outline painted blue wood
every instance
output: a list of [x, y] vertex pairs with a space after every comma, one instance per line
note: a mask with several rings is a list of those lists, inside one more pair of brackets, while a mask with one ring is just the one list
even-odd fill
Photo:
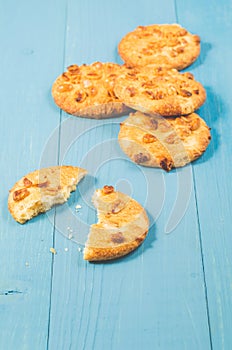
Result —
[[[111, 121], [92, 121], [68, 116], [63, 112], [60, 136], [60, 163], [80, 164], [88, 169], [91, 174], [80, 184], [79, 191], [72, 196], [65, 210], [61, 208], [57, 211], [55, 245], [58, 253], [55, 257], [53, 274], [49, 340], [49, 349], [159, 349], [210, 349], [210, 343], [203, 271], [193, 179], [191, 166], [168, 175], [156, 169], [143, 169], [129, 162], [122, 153], [116, 141], [120, 121], [124, 118], [118, 118]], [[65, 56], [65, 66], [75, 63], [89, 63], [96, 60], [111, 61], [120, 61], [117, 55], [117, 43], [124, 34], [140, 24], [176, 22], [175, 4], [169, 0], [161, 4], [154, 2], [138, 2], [135, 7], [129, 2], [123, 1], [115, 3], [104, 1], [98, 4], [91, 1], [83, 2], [69, 1], [68, 5]], [[96, 216], [91, 204], [91, 195], [94, 189], [107, 183], [111, 184], [131, 194], [147, 208], [152, 223], [156, 219], [143, 246], [135, 252], [122, 260], [105, 264], [90, 264], [82, 260], [82, 244], [86, 238], [89, 224], [96, 221]], [[170, 234], [166, 235], [168, 219], [175, 204], [178, 193], [181, 197], [175, 212], [175, 219], [169, 225]], [[78, 245], [67, 239], [71, 232]], [[82, 205], [82, 209], [76, 214], [75, 207], [77, 203]]]
[[[0, 198], [0, 314], [0, 349], [8, 350], [23, 349], [46, 349], [49, 318], [52, 256], [49, 250], [53, 243], [53, 221], [49, 222], [45, 214], [24, 225], [17, 224], [8, 213], [7, 206], [8, 191], [16, 181], [28, 172], [40, 167], [40, 158], [43, 147], [51, 132], [59, 122], [59, 112], [53, 105], [50, 95], [51, 82], [63, 63], [63, 49], [65, 22], [65, 3], [61, 3], [54, 13], [56, 1], [45, 1], [34, 3], [26, 0], [17, 2], [11, 0], [4, 2], [0, 0], [1, 83], [0, 106], [0, 138], [1, 142], [0, 163], [1, 175]], [[54, 144], [52, 164], [57, 164], [57, 156], [58, 138]]]
[[[198, 161], [194, 167], [195, 184], [203, 253], [211, 332], [213, 349], [232, 349], [231, 331], [232, 317], [232, 295], [231, 291], [232, 271], [232, 239], [231, 235], [232, 201], [232, 191], [230, 175], [231, 171], [231, 156], [232, 150], [231, 135], [232, 126], [231, 82], [232, 77], [231, 66], [232, 7], [230, 1], [212, 2], [209, 7], [206, 1], [195, 5], [194, 1], [187, 1], [188, 7], [185, 2], [177, 0], [178, 19], [185, 24], [190, 23], [197, 32], [201, 33], [203, 44], [201, 59], [195, 70], [197, 75], [207, 87], [208, 99], [202, 110], [202, 115], [212, 128], [212, 142], [208, 151], [202, 159]], [[205, 20], [199, 20], [199, 12], [201, 16]]]
[[[0, 293], [0, 349], [50, 349], [116, 349], [179, 349], [231, 349], [231, 341], [231, 245], [230, 227], [231, 217], [231, 183], [229, 179], [230, 170], [231, 138], [230, 60], [231, 52], [231, 7], [229, 1], [196, 3], [191, 0], [138, 1], [134, 3], [123, 0], [116, 2], [62, 0], [58, 2], [51, 0], [33, 4], [25, 0], [18, 5], [11, 0], [7, 2], [0, 1], [1, 81], [0, 108], [0, 122], [1, 150], [0, 157], [2, 185], [0, 189], [1, 212], [0, 217], [0, 254], [1, 258]], [[205, 155], [191, 166], [167, 174], [157, 169], [144, 169], [129, 162], [118, 146], [117, 135], [121, 118], [104, 121], [87, 120], [67, 116], [54, 105], [50, 92], [52, 83], [68, 64], [90, 62], [98, 60], [120, 62], [117, 52], [117, 44], [123, 35], [137, 26], [137, 25], [178, 22], [203, 38], [201, 57], [190, 69], [207, 88], [208, 100], [199, 113], [212, 127], [213, 140]], [[96, 221], [96, 214], [91, 202], [92, 191], [107, 183], [134, 196], [147, 209], [152, 224], [147, 239], [138, 250], [121, 260], [104, 264], [90, 264], [83, 261], [82, 251], [89, 225]], [[85, 166], [89, 173], [67, 204], [37, 218], [22, 226], [14, 222], [7, 210], [7, 192], [16, 180], [29, 171], [42, 166], [58, 163]], [[53, 257], [48, 249], [54, 245], [58, 252]], [[78, 212], [75, 208], [77, 203], [83, 206]]]

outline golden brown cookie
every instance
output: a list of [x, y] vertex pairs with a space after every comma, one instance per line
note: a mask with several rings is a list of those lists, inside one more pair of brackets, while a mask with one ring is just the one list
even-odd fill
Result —
[[136, 112], [131, 114], [124, 122], [120, 124], [120, 131], [118, 137], [120, 146], [132, 161], [143, 166], [156, 167], [160, 167], [169, 172], [174, 167], [181, 167], [198, 158], [204, 153], [211, 139], [209, 128], [204, 121], [198, 115], [194, 113], [187, 116], [182, 116], [174, 118], [163, 118], [159, 116], [152, 116], [146, 115], [140, 112]]
[[137, 201], [122, 193], [114, 190], [113, 186], [104, 186], [103, 188], [96, 191], [93, 197], [93, 202], [98, 212], [98, 223], [91, 226], [89, 235], [84, 250], [84, 259], [91, 261], [103, 261], [118, 258], [129, 253], [138, 247], [144, 240], [147, 234], [149, 227], [149, 221], [146, 213], [142, 206]]
[[204, 102], [206, 98], [206, 94], [205, 90], [201, 84], [195, 80], [193, 75], [189, 72], [183, 73], [178, 72], [176, 69], [169, 69], [169, 70], [159, 67], [150, 66], [149, 68], [145, 68], [125, 69], [122, 75], [116, 80], [114, 90], [119, 99], [128, 106], [134, 109], [148, 114], [157, 113], [163, 116], [170, 116], [190, 114], [200, 107]]
[[198, 35], [193, 35], [179, 25], [177, 24], [164, 24], [162, 25], [157, 25], [139, 26], [133, 31], [127, 34], [120, 42], [118, 48], [119, 54], [128, 66], [145, 66], [151, 64], [180, 70], [192, 64], [200, 54], [200, 39]]
[[73, 115], [90, 118], [101, 119], [113, 117], [126, 114], [129, 112], [129, 108], [125, 106], [115, 94], [113, 90], [115, 80], [121, 73], [122, 67], [114, 63], [106, 63], [96, 62], [92, 64], [79, 66], [75, 65], [70, 66], [67, 71], [57, 78], [52, 87], [52, 93], [55, 103], [66, 112]]
[[11, 214], [15, 220], [22, 224], [41, 213], [49, 210], [52, 206], [66, 202], [69, 197], [71, 192], [75, 190], [78, 183], [87, 173], [86, 170], [78, 167], [68, 166], [52, 166], [54, 167], [45, 168], [29, 173], [17, 182], [10, 191], [8, 199], [8, 207]]

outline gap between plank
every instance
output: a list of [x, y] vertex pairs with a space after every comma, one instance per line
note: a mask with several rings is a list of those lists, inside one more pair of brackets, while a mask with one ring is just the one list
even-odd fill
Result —
[[[51, 321], [51, 312], [52, 294], [53, 286], [54, 266], [54, 254], [52, 254], [51, 271], [50, 291], [49, 298], [49, 305], [48, 318], [47, 339], [47, 344], [46, 349], [48, 350], [49, 348], [50, 333]], [[63, 60], [62, 65], [64, 69], [65, 61], [66, 49], [67, 31], [67, 27], [68, 7], [68, 0], [67, 0], [65, 6], [65, 14], [64, 18], [65, 24], [64, 39]], [[61, 128], [62, 116], [63, 112], [60, 108], [59, 117], [59, 130], [58, 134], [57, 151], [57, 160], [56, 162], [58, 166], [60, 163], [60, 152], [61, 132]], [[55, 247], [56, 239], [55, 241], [56, 223], [56, 216], [57, 212], [55, 207], [54, 214], [53, 231], [52, 246]]]
[[200, 250], [201, 254], [201, 258], [203, 277], [203, 281], [205, 298], [206, 306], [206, 311], [208, 324], [208, 328], [210, 344], [210, 349], [213, 350], [212, 339], [212, 335], [211, 328], [209, 311], [208, 292], [207, 287], [205, 270], [204, 263], [204, 256], [203, 251], [202, 236], [201, 227], [200, 223], [198, 205], [197, 200], [196, 185], [196, 181], [194, 169], [193, 167], [193, 174], [194, 190], [194, 194], [196, 207], [197, 217], [197, 221], [199, 236]]
[[[201, 227], [200, 223], [198, 206], [196, 188], [196, 180], [195, 176], [194, 167], [192, 168], [193, 172], [193, 184], [195, 201], [197, 217], [197, 223], [199, 235], [200, 253], [201, 257], [201, 261], [203, 277], [204, 293], [205, 297], [206, 311], [208, 327], [209, 339], [210, 345], [210, 349], [213, 350], [212, 339], [212, 334], [210, 320], [209, 310], [208, 293], [207, 287], [205, 270], [204, 263], [204, 258], [203, 249], [202, 236]], [[174, 0], [174, 5], [176, 20], [178, 24], [179, 22], [178, 9], [177, 4], [177, 0]], [[199, 58], [200, 64], [201, 62], [202, 64], [200, 56]]]
[[176, 20], [176, 23], [179, 23], [179, 20], [177, 6], [177, 0], [174, 0], [174, 8]]
[[[210, 349], [213, 350], [211, 328], [209, 312], [208, 293], [207, 288], [205, 271], [204, 264], [204, 259], [202, 239], [201, 225], [200, 224], [198, 207], [196, 189], [195, 173], [193, 168], [194, 193], [196, 207], [197, 217], [197, 221], [199, 236], [200, 250], [201, 254], [201, 258], [203, 277], [204, 292], [205, 296], [206, 305], [206, 309], [208, 328], [210, 345]], [[49, 350], [50, 331], [51, 321], [51, 309], [52, 293], [53, 285], [54, 263], [54, 255], [52, 255], [51, 272], [50, 292], [49, 301], [49, 313], [48, 322], [47, 345], [47, 350]], [[65, 64], [66, 47], [67, 33], [67, 28], [68, 0], [67, 0], [65, 8], [65, 34], [64, 39], [63, 62], [63, 69]], [[57, 166], [60, 162], [60, 153], [61, 131], [61, 124], [63, 112], [60, 109], [59, 125], [58, 142], [57, 147], [58, 145], [57, 160]], [[55, 245], [56, 219], [56, 208], [55, 210], [54, 217], [53, 238], [52, 242], [53, 246]], [[176, 23], [179, 23], [179, 19], [177, 6], [177, 2], [178, 1], [174, 0], [174, 8], [176, 20]], [[95, 335], [94, 338], [93, 344], [95, 341]]]

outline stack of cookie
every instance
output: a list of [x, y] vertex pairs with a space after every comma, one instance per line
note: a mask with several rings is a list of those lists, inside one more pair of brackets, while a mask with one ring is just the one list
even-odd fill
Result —
[[132, 113], [121, 125], [119, 136], [119, 142], [122, 149], [133, 161], [143, 166], [160, 167], [167, 171], [175, 167], [180, 167], [198, 158], [206, 149], [211, 138], [209, 129], [205, 122], [194, 112], [205, 102], [206, 94], [204, 87], [188, 72], [182, 73], [178, 71], [192, 64], [200, 54], [200, 39], [198, 35], [193, 35], [177, 24], [170, 25], [160, 25], [140, 26], [123, 38], [118, 46], [119, 54], [126, 64], [104, 63], [96, 62], [90, 65], [73, 65], [57, 79], [53, 85], [52, 92], [56, 104], [66, 112], [77, 116], [100, 119], [113, 117]]

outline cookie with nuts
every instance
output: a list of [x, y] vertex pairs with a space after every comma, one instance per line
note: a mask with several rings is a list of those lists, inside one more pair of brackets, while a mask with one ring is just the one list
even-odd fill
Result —
[[178, 24], [164, 24], [158, 25], [139, 26], [133, 31], [125, 35], [118, 46], [118, 50], [119, 54], [126, 64], [131, 67], [140, 66], [146, 66], [150, 64], [170, 68], [175, 68], [180, 70], [192, 64], [196, 60], [200, 53], [200, 36], [192, 34]]
[[119, 99], [128, 106], [139, 111], [150, 114], [157, 113], [163, 116], [172, 116], [190, 114], [200, 107], [205, 102], [206, 94], [204, 87], [200, 83], [195, 80], [193, 75], [189, 72], [181, 73], [174, 69], [166, 69], [161, 67], [149, 66], [151, 67], [129, 69], [125, 69], [122, 75], [116, 80], [114, 90]]
[[143, 207], [135, 200], [123, 193], [116, 191], [113, 186], [104, 186], [103, 188], [96, 190], [93, 196], [93, 202], [97, 210], [98, 218], [98, 222], [91, 226], [87, 242], [86, 241], [84, 252], [84, 259], [90, 261], [101, 261], [114, 259], [125, 255], [136, 249], [144, 240], [148, 232], [149, 226], [149, 220]]
[[71, 192], [75, 191], [77, 183], [87, 174], [86, 170], [78, 167], [68, 166], [55, 166], [47, 168], [43, 168], [30, 173], [21, 178], [13, 187], [9, 192], [8, 203], [8, 208], [11, 214], [16, 221], [22, 224], [41, 213], [45, 212], [51, 208], [52, 206], [66, 202], [69, 197]]
[[159, 167], [169, 172], [173, 167], [182, 167], [200, 157], [205, 151], [211, 139], [210, 131], [204, 120], [194, 113], [186, 116], [164, 118], [159, 116], [152, 116], [144, 114], [140, 112], [136, 112], [131, 114], [124, 122], [120, 124], [120, 131], [118, 137], [120, 146], [126, 155], [134, 162], [142, 166]]
[[63, 110], [68, 113], [76, 116], [100, 119], [108, 118], [126, 114], [130, 111], [115, 94], [113, 89], [115, 80], [121, 73], [122, 68], [120, 65], [113, 63], [106, 63], [96, 62], [89, 65], [84, 64], [80, 66], [74, 65], [69, 66], [66, 72], [59, 76], [54, 83], [52, 89], [52, 93], [55, 103]]

